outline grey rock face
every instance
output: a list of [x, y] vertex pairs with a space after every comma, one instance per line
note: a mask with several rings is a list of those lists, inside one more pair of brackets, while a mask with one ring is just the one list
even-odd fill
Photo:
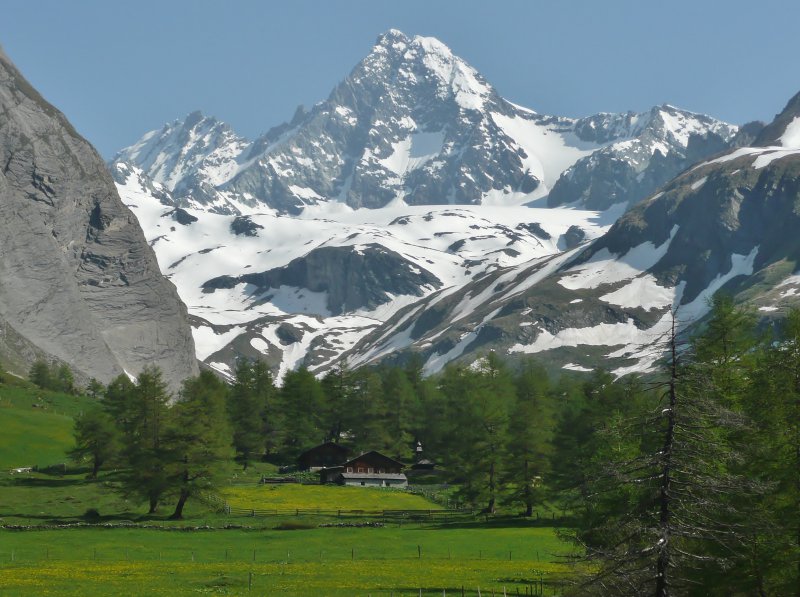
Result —
[[250, 294], [266, 294], [263, 300], [269, 301], [268, 291], [285, 286], [327, 293], [327, 306], [330, 313], [336, 315], [361, 309], [371, 310], [389, 301], [387, 294], [422, 296], [425, 288], [439, 288], [442, 284], [435, 276], [392, 251], [377, 244], [362, 246], [320, 247], [282, 267], [263, 272], [234, 277], [226, 276], [215, 278], [203, 284], [203, 290], [210, 292], [220, 288], [231, 288], [241, 283], [251, 284], [256, 290]]
[[788, 126], [795, 118], [800, 117], [800, 91], [792, 97], [782, 111], [776, 115], [773, 121], [761, 130], [756, 140], [752, 145], [759, 146], [766, 146], [775, 145]]
[[186, 311], [174, 288], [163, 276], [133, 214], [123, 205], [102, 159], [65, 119], [30, 86], [4, 54], [0, 53], [0, 183], [0, 235], [3, 244], [0, 265], [0, 322], [18, 341], [5, 344], [12, 361], [23, 363], [34, 348], [43, 355], [66, 362], [82, 377], [95, 377], [104, 382], [125, 371], [135, 376], [146, 364], [158, 364], [174, 390], [182, 379], [198, 372]]
[[[724, 151], [733, 145], [738, 128], [703, 115], [694, 114], [666, 105], [653, 108], [648, 114], [629, 114], [629, 128], [632, 138], [609, 145], [578, 161], [563, 173], [548, 195], [548, 205], [553, 206], [576, 202], [589, 209], [604, 210], [617, 203], [633, 205], [651, 194], [686, 168], [708, 156]], [[594, 129], [584, 126], [577, 130], [585, 135]]]

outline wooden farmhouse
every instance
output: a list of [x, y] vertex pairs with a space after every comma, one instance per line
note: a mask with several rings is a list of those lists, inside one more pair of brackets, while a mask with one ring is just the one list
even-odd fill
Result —
[[370, 451], [350, 460], [339, 466], [327, 468], [320, 470], [320, 483], [336, 483], [341, 485], [381, 487], [407, 487], [408, 483], [406, 476], [402, 471], [404, 465], [400, 462], [375, 451]]
[[298, 458], [298, 469], [316, 471], [328, 467], [334, 467], [340, 465], [346, 460], [349, 453], [348, 449], [338, 444], [331, 442], [327, 442], [316, 446], [302, 453]]

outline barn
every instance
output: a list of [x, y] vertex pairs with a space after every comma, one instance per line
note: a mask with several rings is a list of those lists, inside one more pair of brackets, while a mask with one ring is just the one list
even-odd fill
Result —
[[375, 451], [371, 451], [360, 455], [346, 462], [340, 466], [333, 467], [320, 470], [320, 483], [334, 483], [351, 486], [392, 487], [407, 487], [408, 482], [405, 474], [402, 472], [404, 465], [400, 462]]

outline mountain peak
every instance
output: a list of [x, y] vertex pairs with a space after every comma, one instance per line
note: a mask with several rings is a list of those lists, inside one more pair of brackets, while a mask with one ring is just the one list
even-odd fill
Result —
[[767, 146], [780, 145], [784, 147], [792, 147], [796, 144], [800, 144], [800, 140], [796, 139], [794, 131], [800, 121], [800, 93], [796, 93], [788, 102], [782, 111], [776, 115], [773, 121], [762, 130], [755, 142], [753, 146]]
[[410, 43], [410, 38], [401, 31], [397, 29], [392, 28], [378, 36], [375, 45], [379, 47], [388, 48], [394, 47], [398, 44], [406, 44]]

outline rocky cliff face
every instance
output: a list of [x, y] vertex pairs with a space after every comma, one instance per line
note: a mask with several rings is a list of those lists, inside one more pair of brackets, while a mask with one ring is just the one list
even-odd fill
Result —
[[736, 138], [737, 128], [704, 115], [690, 113], [668, 105], [654, 107], [647, 113], [627, 115], [632, 138], [615, 142], [579, 160], [562, 174], [548, 195], [548, 205], [553, 206], [577, 202], [585, 208], [603, 210], [617, 203], [623, 203], [630, 206], [645, 198], [689, 166], [707, 157], [729, 149]]
[[0, 235], [3, 245], [0, 263], [0, 347], [7, 362], [18, 367], [28, 366], [33, 355], [66, 361], [81, 377], [107, 381], [124, 371], [135, 376], [146, 364], [158, 364], [174, 390], [182, 379], [198, 372], [186, 311], [173, 286], [164, 278], [133, 214], [122, 204], [103, 160], [54, 107], [44, 101], [0, 50]]

